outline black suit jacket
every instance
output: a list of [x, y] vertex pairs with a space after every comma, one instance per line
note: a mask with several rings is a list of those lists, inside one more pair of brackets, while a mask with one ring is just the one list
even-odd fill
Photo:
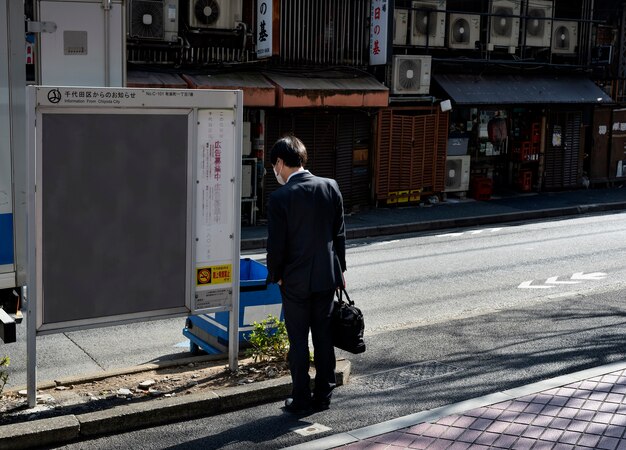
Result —
[[342, 197], [335, 180], [315, 176], [308, 172], [298, 172], [291, 177], [288, 182], [270, 195], [268, 206], [268, 228], [267, 255], [268, 281], [273, 283], [283, 280], [283, 287], [295, 293], [317, 292], [334, 289], [343, 285], [342, 272], [346, 270], [345, 253], [345, 229]]

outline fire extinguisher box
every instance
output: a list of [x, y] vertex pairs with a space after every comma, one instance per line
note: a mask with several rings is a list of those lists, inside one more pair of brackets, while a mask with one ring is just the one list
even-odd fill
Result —
[[[247, 340], [253, 328], [254, 322], [260, 322], [270, 315], [283, 320], [282, 302], [279, 285], [266, 282], [268, 271], [265, 265], [248, 258], [241, 258], [240, 264], [239, 339], [240, 349], [247, 347]], [[229, 321], [230, 312], [218, 312], [214, 313], [189, 316], [186, 321], [186, 325], [183, 331], [183, 335], [190, 339], [190, 349], [191, 353], [197, 353], [201, 350], [211, 354], [228, 353]]]

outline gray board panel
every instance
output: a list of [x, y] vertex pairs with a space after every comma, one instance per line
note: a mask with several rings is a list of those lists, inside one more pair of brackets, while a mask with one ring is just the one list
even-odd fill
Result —
[[42, 114], [42, 225], [43, 323], [47, 324], [158, 310], [185, 306], [186, 257], [188, 115], [177, 114]]

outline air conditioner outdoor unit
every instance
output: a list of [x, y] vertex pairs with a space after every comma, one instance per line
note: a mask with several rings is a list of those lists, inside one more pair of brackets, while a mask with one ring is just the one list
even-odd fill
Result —
[[552, 41], [551, 48], [553, 53], [575, 53], [578, 42], [578, 23], [571, 21], [553, 21]]
[[519, 0], [491, 0], [490, 5], [489, 48], [492, 51], [494, 46], [500, 46], [509, 47], [509, 52], [514, 53], [519, 41], [519, 33], [521, 5]]
[[236, 23], [241, 21], [242, 9], [242, 0], [189, 0], [189, 26], [193, 28], [199, 28], [232, 29], [236, 28]]
[[129, 7], [128, 19], [129, 23], [128, 28], [130, 36], [134, 38], [173, 41], [177, 40], [178, 36], [178, 0], [132, 0], [128, 3]]
[[[446, 0], [421, 0], [412, 2], [412, 8], [420, 8], [411, 12], [411, 34], [410, 41], [411, 45], [437, 47], [443, 47], [445, 43], [446, 17]], [[440, 12], [432, 12], [438, 10]]]
[[466, 191], [469, 189], [470, 173], [470, 155], [466, 155], [462, 156], [449, 156], [446, 160], [446, 169], [445, 192], [451, 192]]
[[409, 11], [406, 9], [394, 9], [394, 17], [393, 40], [393, 45], [407, 45], [407, 35], [408, 23]]
[[428, 55], [400, 55], [394, 56], [392, 74], [392, 94], [428, 94], [430, 86], [431, 67], [432, 57]]
[[459, 14], [451, 13], [450, 15], [448, 27], [448, 47], [455, 49], [474, 49], [477, 41], [480, 41], [480, 27], [481, 19], [479, 15], [465, 14]]
[[533, 47], [550, 47], [550, 34], [552, 27], [553, 7], [552, 0], [529, 0], [527, 13], [526, 26], [526, 46]]

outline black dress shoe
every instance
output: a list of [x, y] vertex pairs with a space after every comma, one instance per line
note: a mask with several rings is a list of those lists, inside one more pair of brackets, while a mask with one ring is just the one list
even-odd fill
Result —
[[320, 411], [329, 409], [330, 403], [330, 399], [319, 399], [313, 396], [312, 400], [311, 405], [314, 410]]
[[310, 411], [311, 407], [311, 403], [303, 403], [297, 402], [292, 398], [288, 398], [285, 402], [284, 409], [288, 412], [295, 414], [301, 414]]

